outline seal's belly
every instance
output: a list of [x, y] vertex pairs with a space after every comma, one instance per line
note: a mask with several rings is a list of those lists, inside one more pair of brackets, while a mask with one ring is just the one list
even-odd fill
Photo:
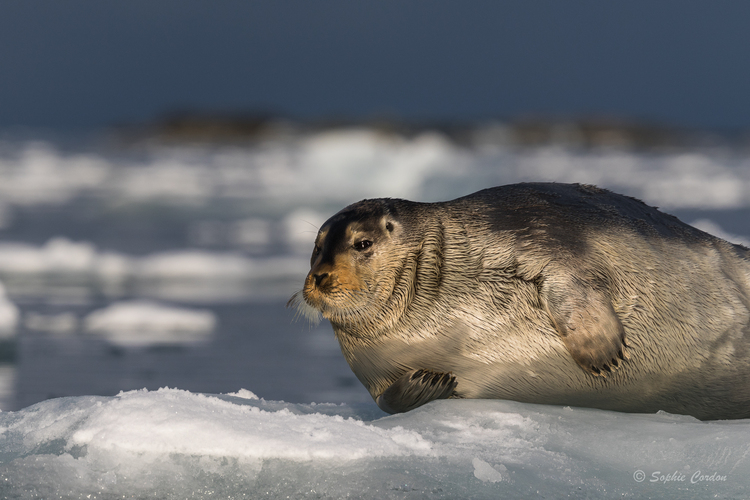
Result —
[[[583, 371], [568, 354], [563, 343], [552, 338], [528, 344], [523, 356], [490, 359], [473, 351], [476, 342], [469, 338], [457, 343], [454, 336], [422, 340], [419, 344], [389, 342], [387, 348], [370, 356], [375, 359], [389, 361], [380, 366], [378, 387], [387, 387], [398, 374], [411, 369], [426, 369], [455, 375], [458, 383], [453, 397], [477, 399], [506, 399], [530, 403], [588, 407], [619, 411], [651, 413], [661, 410], [673, 413], [690, 414], [700, 418], [712, 418], [720, 407], [736, 408], [743, 406], [736, 401], [743, 398], [750, 405], [750, 368], [743, 371], [731, 370], [725, 364], [711, 369], [698, 365], [676, 374], [667, 366], [662, 372], [638, 370], [649, 353], [633, 349], [630, 361], [621, 369], [605, 377], [594, 377]], [[511, 349], [518, 352], [518, 345], [512, 345]], [[446, 338], [451, 338], [451, 345], [446, 345]], [[383, 389], [373, 387], [373, 393]]]

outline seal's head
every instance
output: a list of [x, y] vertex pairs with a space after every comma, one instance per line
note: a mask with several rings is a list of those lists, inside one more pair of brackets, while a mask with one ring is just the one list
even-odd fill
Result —
[[335, 323], [347, 323], [354, 322], [369, 310], [378, 296], [391, 293], [385, 285], [393, 252], [398, 252], [400, 225], [395, 216], [393, 205], [385, 199], [363, 201], [347, 207], [326, 221], [319, 230], [311, 258], [311, 269], [306, 278], [302, 294], [306, 303], [322, 313], [324, 317]]
[[375, 199], [361, 201], [345, 208], [326, 221], [319, 230], [311, 258], [311, 268], [305, 280], [303, 290], [293, 297], [291, 303], [309, 317], [311, 308], [336, 325], [372, 333], [375, 322], [381, 322], [391, 300], [394, 289], [410, 247], [408, 233], [404, 227], [404, 220], [399, 216], [404, 200]]

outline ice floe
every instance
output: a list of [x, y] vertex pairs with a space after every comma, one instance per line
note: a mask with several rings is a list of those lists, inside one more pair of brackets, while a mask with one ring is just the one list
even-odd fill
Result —
[[706, 422], [669, 414], [635, 415], [587, 409], [524, 404], [506, 401], [442, 400], [405, 414], [385, 417], [374, 407], [321, 404], [294, 404], [266, 401], [245, 390], [231, 395], [206, 395], [171, 389], [132, 391], [113, 397], [90, 396], [49, 400], [17, 412], [0, 413], [0, 491], [10, 498], [114, 498], [118, 496], [160, 498], [256, 498], [263, 496], [274, 498], [505, 498], [510, 497], [585, 498], [621, 496], [639, 498], [738, 498], [750, 484], [749, 424], [748, 420]]
[[11, 337], [16, 333], [16, 329], [19, 322], [19, 318], [20, 314], [17, 306], [8, 299], [4, 285], [0, 282], [0, 340]]
[[149, 301], [137, 300], [135, 301], [115, 302], [104, 308], [92, 312], [83, 320], [84, 328], [87, 332], [102, 335], [115, 345], [128, 346], [140, 346], [158, 344], [179, 344], [190, 343], [206, 340], [218, 325], [215, 314], [209, 310], [198, 310], [165, 305]]
[[52, 144], [34, 141], [19, 144], [11, 150], [0, 150], [0, 198], [7, 206], [20, 205], [61, 204], [80, 196], [99, 198], [109, 203], [128, 204], [150, 202], [173, 204], [202, 205], [215, 200], [258, 200], [290, 211], [306, 205], [314, 206], [321, 203], [349, 203], [367, 197], [398, 197], [435, 201], [459, 196], [487, 186], [527, 181], [582, 182], [596, 184], [637, 197], [666, 208], [737, 208], [750, 206], [750, 198], [744, 195], [750, 190], [750, 158], [746, 151], [721, 148], [649, 152], [617, 148], [579, 149], [556, 144], [531, 148], [518, 147], [504, 143], [459, 145], [438, 132], [427, 131], [408, 137], [362, 128], [352, 128], [303, 134], [280, 140], [262, 141], [250, 147], [151, 147], [132, 155], [105, 151], [74, 153], [59, 152]]
[[[130, 256], [108, 251], [100, 252], [91, 242], [75, 242], [57, 236], [40, 247], [26, 243], [0, 242], [0, 276], [14, 295], [21, 296], [41, 296], [53, 289], [77, 287], [85, 294], [100, 293], [113, 298], [131, 294], [166, 300], [193, 301], [215, 301], [244, 299], [250, 297], [288, 297], [299, 285], [300, 276], [306, 275], [308, 265], [305, 258], [298, 256], [251, 257], [235, 252], [214, 252], [198, 249], [182, 249], [139, 256]], [[4, 311], [0, 307], [0, 329]]]

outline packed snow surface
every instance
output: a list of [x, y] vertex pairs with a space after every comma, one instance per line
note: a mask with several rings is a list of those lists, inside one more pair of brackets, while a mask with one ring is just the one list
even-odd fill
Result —
[[385, 416], [373, 405], [291, 404], [260, 399], [246, 389], [230, 395], [207, 395], [166, 388], [155, 391], [130, 391], [111, 397], [84, 396], [49, 400], [17, 412], [0, 413], [0, 492], [3, 498], [469, 498], [600, 498], [622, 496], [629, 498], [740, 498], [750, 484], [750, 420], [702, 422], [689, 417], [664, 414], [643, 415], [489, 400], [442, 400], [405, 414]]

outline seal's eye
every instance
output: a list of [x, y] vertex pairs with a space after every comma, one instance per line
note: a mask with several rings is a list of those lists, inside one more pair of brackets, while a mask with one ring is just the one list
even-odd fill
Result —
[[315, 244], [310, 261], [311, 268], [314, 265], [315, 261], [321, 250], [319, 246]]
[[387, 231], [392, 232], [394, 228], [392, 223], [391, 222], [387, 222], [385, 227]]
[[353, 246], [355, 250], [359, 251], [363, 251], [371, 247], [373, 243], [373, 242], [369, 240], [360, 240], [362, 241], [355, 242]]

